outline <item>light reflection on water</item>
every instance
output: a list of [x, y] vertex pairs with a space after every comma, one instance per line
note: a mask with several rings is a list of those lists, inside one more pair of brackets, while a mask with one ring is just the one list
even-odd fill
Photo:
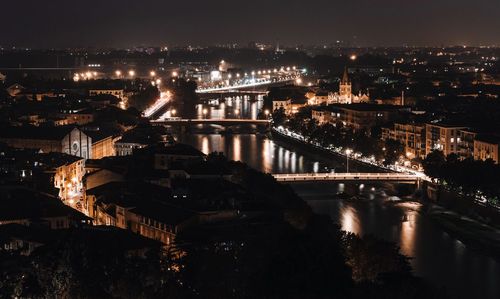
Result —
[[[330, 215], [343, 229], [362, 235], [369, 234], [397, 243], [402, 253], [412, 258], [411, 263], [415, 273], [439, 286], [444, 286], [456, 298], [500, 298], [500, 263], [465, 246], [461, 242], [450, 236], [422, 211], [423, 207], [417, 202], [381, 202], [379, 197], [386, 198], [386, 192], [368, 185], [363, 188], [366, 192], [373, 192], [363, 201], [340, 200], [335, 198], [336, 193], [349, 191], [349, 184], [324, 184], [294, 185], [294, 189], [307, 201], [316, 212]], [[343, 166], [332, 160], [325, 160], [291, 147], [285, 148], [280, 144], [267, 138], [253, 135], [191, 135], [178, 136], [180, 141], [193, 145], [206, 153], [217, 151], [224, 152], [229, 159], [240, 160], [261, 171], [276, 173], [293, 173], [321, 171], [326, 167], [342, 169]]]
[[355, 209], [351, 206], [341, 206], [341, 216], [340, 223], [341, 229], [350, 232], [360, 235], [362, 234], [362, 231], [358, 217], [356, 209]]
[[[257, 96], [256, 100], [251, 101], [250, 99], [255, 99], [255, 96], [246, 96], [224, 97], [224, 100], [218, 99], [210, 99], [209, 103], [197, 105], [196, 110], [196, 116], [198, 119], [207, 118], [221, 119], [232, 118], [257, 119], [259, 111], [261, 111], [263, 106], [263, 96], [261, 95]], [[207, 113], [206, 115], [202, 112], [206, 109]]]
[[249, 134], [222, 135], [216, 134], [204, 135], [206, 134], [186, 134], [176, 137], [178, 141], [190, 144], [201, 150], [203, 153], [208, 154], [215, 151], [224, 153], [229, 159], [237, 161], [243, 161], [255, 168], [268, 173], [288, 173], [317, 172], [325, 168], [333, 167], [334, 162], [326, 163], [311, 160], [293, 150], [284, 148], [278, 145], [273, 141], [266, 137]]
[[[294, 187], [302, 197], [306, 198], [314, 211], [330, 215], [335, 222], [339, 223], [342, 229], [361, 235], [371, 234], [383, 239], [394, 242], [400, 247], [401, 253], [411, 258], [410, 262], [415, 274], [424, 278], [439, 286], [444, 286], [453, 298], [500, 298], [500, 263], [489, 257], [473, 250], [449, 235], [433, 220], [422, 210], [423, 206], [416, 202], [404, 202], [395, 204], [378, 198], [374, 200], [365, 199], [361, 201], [334, 199], [332, 195], [336, 193], [339, 188], [328, 187], [328, 192], [321, 195], [318, 189], [327, 187], [316, 184], [312, 187], [308, 186]], [[313, 195], [308, 195], [314, 188]]]

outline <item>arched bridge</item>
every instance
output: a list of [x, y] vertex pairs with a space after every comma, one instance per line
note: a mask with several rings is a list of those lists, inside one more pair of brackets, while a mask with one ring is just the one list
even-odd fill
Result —
[[273, 177], [279, 182], [303, 182], [326, 181], [387, 181], [398, 182], [415, 183], [419, 181], [419, 177], [413, 174], [393, 173], [302, 173], [300, 174], [273, 174]]

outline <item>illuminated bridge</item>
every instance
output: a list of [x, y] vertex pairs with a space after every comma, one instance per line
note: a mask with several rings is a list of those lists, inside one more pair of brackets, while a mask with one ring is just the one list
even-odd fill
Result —
[[303, 182], [326, 181], [386, 181], [410, 183], [415, 183], [419, 181], [419, 177], [413, 174], [395, 173], [302, 173], [300, 174], [273, 174], [273, 177], [279, 182]]
[[247, 125], [245, 124], [254, 125], [270, 125], [270, 120], [264, 119], [266, 120], [258, 119], [165, 119], [167, 120], [156, 121], [152, 121], [152, 123], [162, 125], [182, 126], [197, 125], [205, 125], [203, 124], [212, 125], [228, 126], [243, 125]]
[[195, 91], [198, 93], [215, 93], [227, 91], [233, 91], [246, 88], [253, 87], [268, 85], [272, 84], [292, 81], [297, 79], [299, 76], [288, 76], [283, 78], [265, 79], [246, 80], [237, 84], [222, 86], [204, 88], [200, 88]]

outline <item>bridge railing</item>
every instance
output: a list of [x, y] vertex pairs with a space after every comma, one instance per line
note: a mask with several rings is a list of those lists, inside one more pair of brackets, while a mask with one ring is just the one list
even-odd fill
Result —
[[283, 180], [283, 181], [298, 180], [316, 180], [314, 179], [323, 180], [385, 180], [419, 180], [418, 176], [410, 174], [388, 173], [299, 173], [295, 174], [272, 174], [278, 181]]
[[270, 120], [256, 119], [167, 119], [165, 120], [154, 121], [152, 122], [163, 123], [253, 123], [266, 124], [270, 123]]

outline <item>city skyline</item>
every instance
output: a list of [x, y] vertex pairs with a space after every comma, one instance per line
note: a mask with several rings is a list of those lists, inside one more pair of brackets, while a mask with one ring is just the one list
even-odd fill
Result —
[[14, 46], [39, 48], [100, 46], [105, 47], [128, 47], [142, 45], [202, 45], [235, 43], [245, 45], [252, 41], [290, 45], [326, 45], [341, 41], [346, 45], [359, 46], [387, 46], [496, 45], [500, 44], [500, 19], [498, 4], [491, 0], [465, 1], [427, 0], [403, 4], [393, 0], [347, 2], [315, 0], [306, 3], [298, 0], [290, 1], [285, 5], [276, 1], [270, 2], [255, 0], [251, 2], [219, 0], [210, 2], [177, 2], [173, 3], [151, 0], [138, 2], [89, 0], [81, 3], [70, 3], [60, 0], [45, 2], [27, 0], [3, 4], [7, 11], [23, 11], [23, 18], [14, 13], [5, 15], [5, 24], [16, 24], [0, 34], [2, 47]]

